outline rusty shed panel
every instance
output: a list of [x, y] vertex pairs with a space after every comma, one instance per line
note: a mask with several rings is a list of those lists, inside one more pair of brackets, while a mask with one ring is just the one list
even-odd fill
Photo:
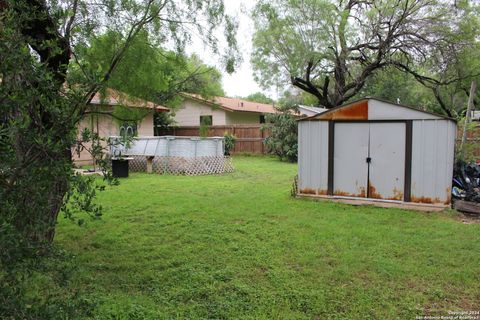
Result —
[[368, 104], [368, 100], [363, 100], [344, 106], [345, 107], [340, 107], [319, 115], [316, 119], [323, 120], [368, 120], [368, 111], [369, 107]]
[[449, 204], [451, 200], [451, 189], [454, 159], [454, 144], [456, 136], [456, 125], [453, 121], [445, 120], [419, 120], [413, 122], [412, 168], [412, 202], [431, 203], [440, 203]]
[[327, 193], [328, 177], [328, 121], [306, 121], [304, 122], [299, 122], [299, 135], [298, 158], [298, 169], [299, 183], [298, 187], [300, 193], [323, 195]]

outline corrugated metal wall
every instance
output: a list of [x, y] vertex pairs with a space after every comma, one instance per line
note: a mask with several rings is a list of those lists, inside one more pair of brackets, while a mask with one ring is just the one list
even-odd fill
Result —
[[[452, 121], [445, 119], [430, 119], [426, 120], [412, 120], [412, 127], [411, 202], [432, 203], [450, 203], [451, 185], [452, 181], [454, 157], [454, 145], [456, 134], [456, 124]], [[299, 121], [298, 185], [299, 193], [322, 195], [326, 194], [328, 186], [328, 121]], [[346, 166], [343, 170], [347, 171], [352, 168]], [[403, 143], [399, 148], [406, 148]], [[389, 170], [388, 166], [383, 170]]]
[[299, 192], [307, 194], [326, 194], [328, 181], [328, 121], [305, 121], [299, 123], [299, 144], [298, 157], [299, 161], [298, 166], [299, 180]]
[[413, 202], [437, 203], [450, 203], [450, 199], [454, 159], [454, 145], [456, 134], [456, 126], [453, 121], [445, 120], [418, 120], [413, 121], [412, 167], [412, 189], [411, 193]]

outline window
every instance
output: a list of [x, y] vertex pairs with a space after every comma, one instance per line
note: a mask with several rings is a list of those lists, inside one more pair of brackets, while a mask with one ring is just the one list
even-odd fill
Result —
[[203, 126], [211, 126], [213, 124], [212, 115], [202, 115], [204, 116], [200, 116], [200, 125]]
[[124, 123], [124, 124], [120, 126], [120, 128], [119, 132], [120, 136], [126, 135], [131, 136], [137, 136], [138, 131], [137, 130], [137, 124], [135, 123]]
[[265, 123], [265, 116], [264, 115], [260, 115], [259, 120], [260, 123], [263, 124]]

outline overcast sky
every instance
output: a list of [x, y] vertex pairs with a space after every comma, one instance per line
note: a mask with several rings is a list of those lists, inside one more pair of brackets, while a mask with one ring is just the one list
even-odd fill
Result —
[[[239, 29], [237, 34], [237, 38], [239, 49], [243, 56], [243, 61], [239, 68], [231, 75], [227, 74], [220, 65], [218, 57], [213, 56], [209, 50], [204, 47], [201, 41], [195, 41], [188, 53], [197, 53], [205, 63], [216, 66], [223, 73], [223, 87], [228, 97], [240, 96], [243, 97], [256, 92], [263, 91], [253, 79], [252, 68], [250, 62], [250, 56], [252, 49], [251, 41], [253, 33], [253, 22], [247, 13], [254, 7], [256, 0], [224, 0], [227, 13], [236, 17], [239, 24]], [[263, 92], [271, 96], [274, 95], [269, 92]]]

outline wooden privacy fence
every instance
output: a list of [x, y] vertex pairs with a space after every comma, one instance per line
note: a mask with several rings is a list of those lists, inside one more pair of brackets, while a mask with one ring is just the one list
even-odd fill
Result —
[[[269, 136], [269, 130], [262, 130], [262, 124], [254, 125], [234, 125], [212, 126], [208, 127], [207, 135], [208, 137], [221, 136], [228, 132], [236, 137], [236, 141], [232, 153], [241, 153], [264, 154], [268, 152], [263, 142], [265, 138]], [[157, 128], [156, 135], [191, 136], [200, 136], [200, 126], [185, 126], [183, 127], [174, 127], [165, 129], [161, 128]]]

